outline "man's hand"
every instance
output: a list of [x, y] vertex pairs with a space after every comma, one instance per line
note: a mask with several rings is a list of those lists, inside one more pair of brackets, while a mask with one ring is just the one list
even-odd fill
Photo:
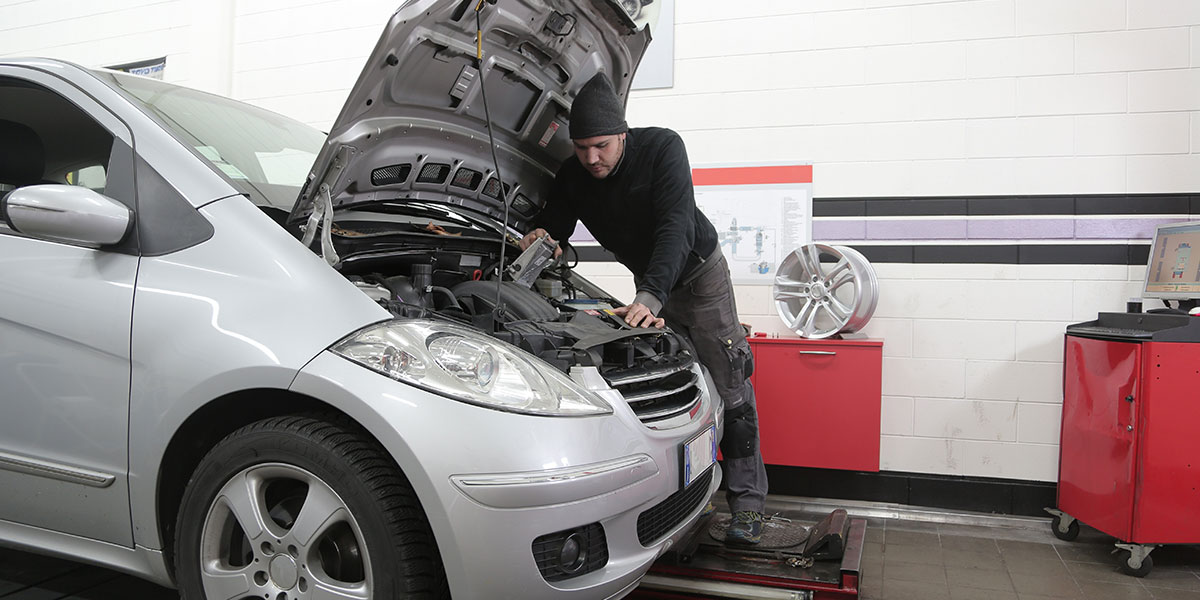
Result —
[[665, 326], [665, 320], [654, 316], [648, 308], [642, 304], [638, 303], [634, 303], [613, 309], [613, 313], [624, 318], [625, 322], [631, 326], [636, 327], [648, 328], [652, 326], [660, 329]]
[[[554, 242], [553, 238], [549, 238], [548, 232], [542, 228], [538, 228], [526, 234], [520, 241], [519, 245], [522, 250], [526, 250], [539, 238], [544, 236], [550, 239], [550, 241]], [[554, 258], [558, 258], [563, 252], [561, 244], [559, 244], [555, 249]]]

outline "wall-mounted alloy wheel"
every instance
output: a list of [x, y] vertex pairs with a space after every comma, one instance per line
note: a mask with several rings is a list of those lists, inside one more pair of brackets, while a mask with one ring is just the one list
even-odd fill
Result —
[[873, 267], [860, 252], [845, 246], [832, 246], [814, 243], [800, 247], [787, 256], [781, 263], [774, 283], [773, 294], [778, 314], [788, 327], [802, 337], [815, 339], [826, 338], [841, 332], [849, 333], [861, 330], [873, 315], [879, 296], [878, 282]]
[[203, 459], [189, 482], [178, 517], [175, 551], [177, 580], [184, 600], [235, 600], [256, 598], [269, 600], [414, 598], [429, 599], [449, 597], [436, 545], [424, 514], [407, 480], [379, 445], [352, 424], [301, 417], [276, 417], [248, 425], [227, 436]]

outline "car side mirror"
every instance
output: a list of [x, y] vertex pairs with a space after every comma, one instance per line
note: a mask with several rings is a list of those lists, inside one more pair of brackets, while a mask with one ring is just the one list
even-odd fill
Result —
[[124, 204], [84, 187], [58, 184], [44, 184], [21, 187], [10, 192], [0, 200], [0, 214], [10, 227], [18, 232], [32, 237], [95, 247], [119, 244], [133, 227], [134, 213]]

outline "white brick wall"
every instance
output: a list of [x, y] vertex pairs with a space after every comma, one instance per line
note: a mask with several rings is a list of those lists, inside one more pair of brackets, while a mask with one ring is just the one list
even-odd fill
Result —
[[[681, 0], [676, 3], [675, 87], [634, 92], [627, 109], [630, 124], [669, 126], [682, 132], [694, 163], [812, 161], [818, 197], [1200, 192], [1200, 1], [1184, 0], [759, 0], [733, 5], [726, 0]], [[1140, 285], [1143, 269], [1105, 266], [879, 264], [882, 299], [864, 334], [885, 339], [882, 466], [894, 470], [1048, 480], [1056, 477], [1063, 327], [1103, 310], [1119, 310]], [[332, 122], [396, 0], [36, 0], [0, 5], [0, 55], [49, 55], [97, 66], [168, 56], [167, 79], [238, 97], [324, 128]], [[745, 286], [737, 291], [742, 318], [760, 331], [784, 333], [766, 287]], [[618, 265], [584, 264], [579, 270], [627, 301], [635, 293], [628, 272]]]

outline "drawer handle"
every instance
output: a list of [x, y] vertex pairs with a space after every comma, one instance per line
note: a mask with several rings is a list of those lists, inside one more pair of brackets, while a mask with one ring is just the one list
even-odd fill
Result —
[[825, 351], [805, 350], [801, 350], [797, 352], [801, 355], [836, 355], [836, 351]]

